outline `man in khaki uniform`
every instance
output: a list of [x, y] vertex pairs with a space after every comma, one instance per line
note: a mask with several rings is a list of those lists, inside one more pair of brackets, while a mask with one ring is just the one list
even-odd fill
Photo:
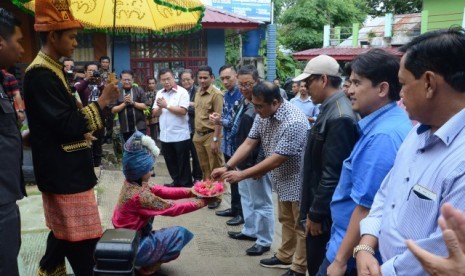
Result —
[[[209, 115], [214, 112], [221, 114], [223, 107], [223, 95], [220, 90], [212, 86], [213, 78], [212, 70], [210, 66], [200, 66], [198, 73], [198, 82], [200, 87], [196, 94], [195, 101], [195, 108], [196, 112], [195, 117], [195, 133], [193, 137], [193, 141], [197, 152], [203, 176], [203, 180], [209, 178], [213, 169], [224, 165], [224, 157], [220, 147], [221, 139], [221, 125], [214, 125], [209, 122]], [[217, 208], [221, 202], [217, 202], [207, 206], [211, 209]]]

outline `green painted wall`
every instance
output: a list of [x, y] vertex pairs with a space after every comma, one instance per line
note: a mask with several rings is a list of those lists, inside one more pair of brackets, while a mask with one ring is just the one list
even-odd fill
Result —
[[453, 25], [462, 25], [465, 2], [464, 0], [423, 0], [423, 10], [427, 10], [429, 12], [428, 19], [427, 31], [443, 28], [447, 28]]

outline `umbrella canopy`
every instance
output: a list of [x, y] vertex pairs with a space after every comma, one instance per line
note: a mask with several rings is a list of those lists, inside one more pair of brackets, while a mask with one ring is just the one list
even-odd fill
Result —
[[[200, 0], [101, 0], [68, 0], [71, 13], [78, 20], [88, 29], [120, 34], [141, 34], [152, 33], [164, 35], [169, 34], [176, 34], [191, 31], [200, 28], [204, 11], [204, 7]], [[34, 13], [35, 0], [12, 0], [13, 3]]]

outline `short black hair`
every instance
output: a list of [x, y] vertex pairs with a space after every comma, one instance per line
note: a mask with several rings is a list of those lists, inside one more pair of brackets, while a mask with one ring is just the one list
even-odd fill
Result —
[[294, 83], [300, 86], [301, 81], [292, 81], [292, 84], [294, 84]]
[[147, 80], [147, 84], [150, 80], [154, 80], [156, 85], [158, 82], [156, 78], [154, 77], [148, 77]]
[[182, 71], [180, 75], [181, 78], [183, 74], [190, 74], [191, 78], [194, 79], [195, 77], [193, 71], [190, 69], [186, 69]]
[[74, 59], [66, 57], [67, 58], [64, 58], [62, 63], [64, 64], [64, 62], [68, 61], [72, 61], [74, 64]]
[[210, 66], [204, 65], [202, 66], [200, 66], [198, 70], [198, 72], [203, 71], [208, 72], [210, 76], [213, 76], [212, 68]]
[[399, 65], [399, 58], [379, 48], [377, 49], [373, 49], [356, 57], [351, 63], [351, 71], [370, 80], [372, 82], [372, 86], [375, 86], [382, 82], [387, 82], [389, 85], [389, 94], [388, 96], [391, 101], [396, 101], [400, 99], [400, 95], [399, 95], [401, 88], [398, 77]]
[[[41, 41], [41, 45], [45, 45], [47, 41], [48, 35], [51, 32], [38, 32], [40, 43]], [[54, 31], [58, 36], [60, 38], [66, 30], [56, 30], [58, 31]]]
[[174, 74], [173, 71], [169, 68], [163, 68], [159, 70], [158, 76], [160, 79], [161, 75], [163, 75], [167, 73], [170, 73], [174, 78]]
[[237, 73], [238, 76], [243, 75], [251, 75], [254, 81], [259, 81], [259, 76], [258, 71], [254, 65], [250, 64], [246, 65], [245, 65], [240, 68]]
[[219, 73], [220, 75], [222, 71], [227, 69], [231, 69], [232, 71], [236, 72], [236, 69], [234, 65], [228, 64], [224, 64], [226, 65], [221, 66], [219, 70]]
[[253, 96], [258, 97], [262, 97], [265, 103], [270, 104], [276, 99], [280, 102], [284, 101], [283, 100], [280, 91], [279, 87], [273, 83], [268, 81], [263, 81], [256, 84], [253, 88]]
[[102, 60], [106, 60], [110, 61], [110, 58], [108, 56], [104, 55], [100, 57], [99, 60], [100, 64], [102, 61]]
[[98, 64], [95, 62], [88, 62], [90, 63], [86, 63], [84, 67], [85, 71], [87, 71], [88, 67], [92, 65], [95, 65], [98, 69]]
[[127, 74], [131, 75], [132, 78], [134, 78], [134, 73], [130, 70], [122, 70], [120, 74], [120, 78], [121, 78], [123, 74]]
[[438, 30], [425, 33], [415, 38], [410, 42], [400, 48], [400, 51], [405, 52], [405, 61], [404, 65], [406, 69], [412, 73], [417, 80], [427, 71], [432, 71], [442, 76], [446, 82], [456, 91], [465, 92], [465, 34], [463, 29], [459, 27], [452, 27], [445, 30]]
[[15, 28], [21, 26], [21, 22], [10, 12], [3, 8], [0, 8], [0, 37], [7, 41], [11, 38], [15, 32]]

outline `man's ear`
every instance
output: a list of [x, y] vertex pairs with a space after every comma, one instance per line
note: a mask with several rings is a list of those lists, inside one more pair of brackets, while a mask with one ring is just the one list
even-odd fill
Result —
[[425, 95], [427, 99], [429, 99], [433, 98], [437, 90], [438, 86], [438, 77], [440, 77], [433, 72], [431, 71], [426, 71], [423, 76], [425, 80]]
[[378, 83], [379, 89], [378, 95], [383, 98], [385, 97], [389, 97], [389, 91], [390, 87], [388, 82], [381, 82], [379, 85]]

